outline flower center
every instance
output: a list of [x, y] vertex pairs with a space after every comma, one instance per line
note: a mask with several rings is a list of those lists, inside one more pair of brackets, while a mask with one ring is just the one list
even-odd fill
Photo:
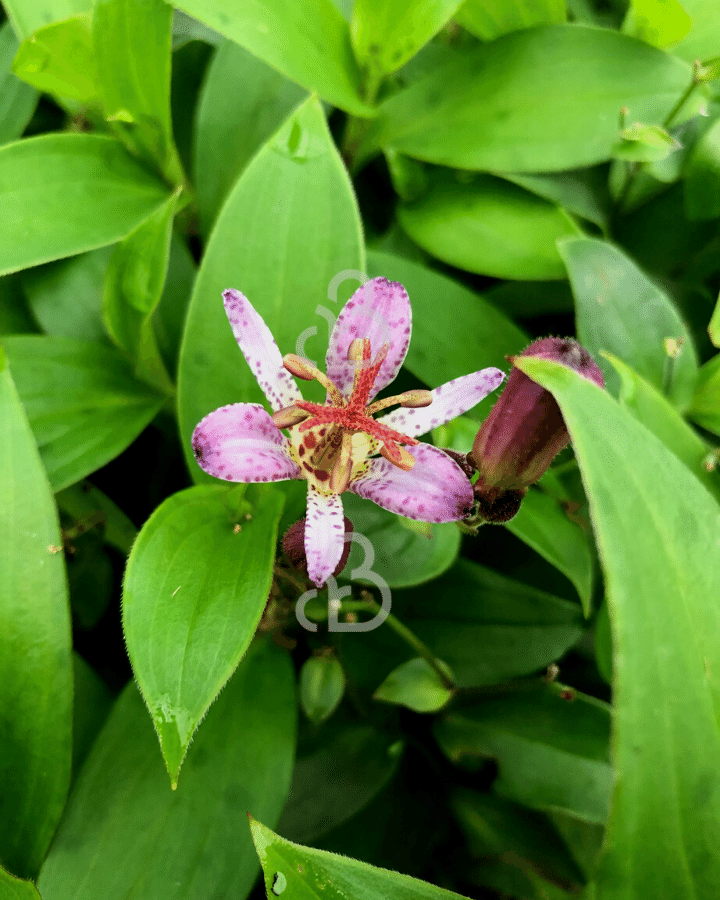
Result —
[[373, 418], [374, 414], [392, 405], [413, 406], [427, 406], [431, 401], [430, 391], [412, 391], [369, 404], [370, 393], [390, 347], [386, 343], [372, 361], [369, 339], [352, 340], [347, 359], [355, 364], [353, 385], [349, 396], [345, 397], [327, 376], [305, 360], [293, 355], [284, 357], [284, 366], [294, 375], [305, 380], [318, 380], [326, 389], [329, 395], [325, 405], [299, 400], [292, 406], [278, 412], [273, 416], [276, 426], [290, 428], [291, 449], [306, 478], [322, 493], [340, 493], [348, 488], [350, 482], [367, 468], [368, 456], [378, 451], [390, 462], [404, 470], [411, 470], [415, 459], [402, 445], [416, 445], [418, 441], [384, 425]]

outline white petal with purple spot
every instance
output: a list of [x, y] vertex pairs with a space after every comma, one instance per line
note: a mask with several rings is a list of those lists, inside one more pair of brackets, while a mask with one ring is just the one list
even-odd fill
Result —
[[301, 470], [289, 453], [289, 441], [275, 425], [267, 411], [261, 405], [240, 403], [222, 407], [209, 414], [196, 426], [192, 440], [193, 451], [200, 467], [210, 475], [229, 481], [249, 483], [279, 481], [301, 477]]
[[411, 309], [407, 293], [401, 284], [376, 277], [360, 287], [352, 296], [339, 315], [332, 332], [326, 357], [327, 375], [345, 396], [353, 386], [354, 364], [347, 361], [348, 347], [353, 340], [366, 338], [370, 340], [371, 356], [375, 357], [385, 343], [390, 343], [390, 350], [376, 378], [370, 399], [395, 378], [403, 362], [409, 345], [411, 330]]
[[333, 573], [341, 559], [344, 547], [345, 528], [342, 501], [340, 495], [336, 494], [325, 495], [316, 490], [312, 485], [308, 485], [305, 537], [305, 550], [309, 577], [317, 587], [321, 587]]
[[465, 413], [501, 385], [505, 377], [504, 373], [496, 368], [488, 368], [454, 379], [431, 391], [432, 399], [431, 405], [421, 408], [397, 408], [387, 415], [378, 419], [380, 423], [411, 437], [417, 437]]
[[258, 382], [273, 410], [277, 411], [292, 404], [302, 396], [290, 373], [284, 368], [280, 351], [269, 329], [262, 318], [247, 299], [240, 291], [230, 289], [223, 292], [225, 310], [237, 342]]
[[406, 448], [416, 460], [414, 467], [409, 471], [403, 471], [383, 458], [374, 458], [369, 461], [367, 471], [351, 483], [349, 489], [360, 496], [371, 500], [383, 508], [407, 518], [437, 523], [459, 520], [469, 512], [473, 502], [473, 491], [469, 480], [456, 463], [442, 451], [427, 444], [421, 443]]

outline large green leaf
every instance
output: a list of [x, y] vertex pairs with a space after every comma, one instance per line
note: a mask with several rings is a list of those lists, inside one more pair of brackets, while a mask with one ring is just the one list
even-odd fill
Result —
[[[592, 238], [578, 238], [561, 242], [560, 249], [575, 296], [578, 340], [592, 352], [610, 351], [632, 367], [655, 387], [667, 393], [677, 405], [684, 409], [689, 404], [697, 371], [697, 358], [691, 335], [669, 297], [664, 293], [619, 249], [603, 241]], [[608, 389], [616, 394], [619, 378], [606, 360], [598, 359], [599, 364], [606, 378]], [[666, 338], [682, 343], [678, 359], [670, 359], [664, 344]]]
[[50, 490], [33, 437], [3, 355], [0, 351], [0, 488], [0, 621], [0, 759], [0, 862], [18, 876], [35, 876], [60, 818], [69, 783], [72, 745], [72, 677], [70, 621], [60, 531]]
[[469, 271], [501, 278], [549, 280], [562, 278], [564, 271], [556, 246], [557, 239], [577, 234], [579, 230], [572, 219], [562, 209], [507, 181], [488, 175], [461, 178], [451, 173], [438, 170], [432, 175], [428, 192], [414, 202], [398, 207], [398, 219], [403, 228], [418, 245], [442, 261]]
[[16, 878], [0, 867], [0, 897], [4, 900], [42, 900], [34, 884], [30, 881], [23, 880]]
[[633, 120], [659, 125], [691, 81], [691, 67], [677, 59], [609, 29], [556, 25], [518, 31], [461, 55], [384, 103], [368, 133], [364, 154], [388, 147], [427, 161], [458, 168], [503, 171], [554, 171], [592, 164], [608, 158], [618, 137], [618, 111], [625, 106]]
[[673, 52], [692, 63], [697, 59], [706, 60], [711, 57], [717, 57], [720, 46], [720, 21], [717, 14], [717, 8], [713, 0], [682, 0], [682, 7], [692, 22], [692, 27], [679, 43], [673, 48]]
[[82, 14], [90, 11], [92, 7], [92, 0], [3, 0], [3, 6], [18, 37], [24, 39], [40, 28], [56, 21], [67, 19], [78, 14]]
[[173, 495], [162, 503], [143, 527], [128, 560], [123, 589], [123, 628], [134, 673], [152, 717], [173, 786], [177, 785], [179, 770], [196, 727], [250, 645], [270, 593], [277, 529], [283, 502], [282, 493], [272, 488], [256, 488], [240, 498], [244, 490], [218, 484], [197, 486]]
[[34, 111], [39, 98], [37, 92], [17, 78], [11, 71], [11, 65], [18, 48], [18, 42], [9, 23], [7, 22], [0, 27], [0, 144], [16, 139], [22, 134]]
[[162, 406], [163, 399], [133, 376], [130, 365], [118, 352], [98, 344], [57, 337], [33, 336], [16, 336], [3, 339], [30, 422], [53, 490], [57, 491], [79, 480], [107, 463], [124, 450], [150, 422]]
[[295, 723], [294, 677], [289, 659], [269, 642], [254, 646], [209, 713], [187, 755], [182, 782], [175, 793], [170, 789], [150, 719], [134, 683], [129, 684], [117, 702], [76, 783], [65, 816], [38, 880], [44, 900], [149, 900], [247, 896], [259, 870], [248, 832], [246, 814], [253, 811], [275, 823], [287, 794], [292, 769]]
[[102, 135], [69, 134], [48, 134], [15, 142], [0, 148], [0, 274], [26, 268], [51, 260], [73, 255], [120, 240], [165, 200], [168, 193], [167, 188], [127, 153], [119, 142]]
[[199, 101], [194, 136], [194, 169], [201, 228], [204, 235], [209, 233], [220, 209], [237, 178], [258, 150], [277, 129], [303, 98], [304, 90], [232, 41], [224, 41], [218, 49], [209, 67]]
[[[266, 321], [283, 353], [293, 352], [303, 331], [315, 328], [321, 339], [310, 337], [300, 352], [321, 361], [326, 349], [327, 320], [315, 310], [321, 304], [335, 317], [341, 309], [330, 282], [346, 270], [363, 269], [364, 253], [360, 221], [350, 181], [331, 138], [318, 99], [310, 99], [299, 107], [259, 152], [238, 181], [219, 216], [200, 267], [188, 315], [179, 368], [179, 414], [184, 447], [194, 479], [207, 480], [191, 456], [190, 435], [199, 421], [217, 407], [239, 401], [265, 402], [263, 396], [234, 339], [223, 308], [221, 292], [231, 286], [242, 291]], [[352, 274], [339, 290], [346, 296], [359, 285]]]
[[693, 398], [688, 413], [692, 420], [707, 430], [720, 436], [720, 354], [716, 354], [700, 368]]
[[504, 34], [538, 25], [560, 23], [566, 20], [565, 4], [560, 0], [465, 0], [455, 17], [456, 21], [473, 34], [485, 41], [493, 40]]
[[351, 49], [348, 25], [331, 0], [315, 0], [311, 5], [287, 3], [282, 0], [176, 0], [175, 5], [237, 43], [286, 76], [308, 90], [317, 92], [323, 99], [355, 115], [372, 115], [373, 109], [362, 100], [359, 92], [360, 74]]
[[713, 897], [720, 893], [720, 863], [716, 851], [720, 838], [720, 740], [717, 727], [720, 701], [720, 613], [712, 598], [720, 597], [720, 511], [717, 503], [680, 460], [604, 391], [569, 370], [545, 361], [522, 359], [521, 369], [553, 392], [567, 422], [590, 502], [597, 540], [604, 571], [614, 647], [614, 760], [616, 789], [595, 895], [603, 900], [637, 898]]
[[297, 900], [376, 900], [381, 897], [385, 900], [464, 900], [460, 895], [399, 873], [374, 867], [354, 859], [292, 843], [281, 838], [258, 821], [251, 819], [252, 836], [263, 868], [267, 897], [279, 896], [288, 888], [288, 897]]

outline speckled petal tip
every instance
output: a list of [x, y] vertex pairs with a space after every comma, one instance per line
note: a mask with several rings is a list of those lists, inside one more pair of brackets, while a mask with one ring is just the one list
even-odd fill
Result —
[[273, 410], [277, 411], [292, 404], [296, 399], [302, 399], [300, 391], [288, 371], [284, 368], [280, 351], [268, 327], [249, 301], [240, 291], [229, 289], [223, 292], [224, 307], [235, 338], [246, 360]]
[[380, 423], [411, 437], [417, 437], [467, 412], [494, 390], [501, 385], [505, 377], [504, 373], [496, 368], [487, 368], [482, 370], [454, 379], [431, 391], [432, 399], [431, 405], [421, 408], [400, 408], [379, 419]]
[[405, 358], [411, 336], [411, 309], [407, 293], [401, 284], [376, 277], [360, 287], [350, 298], [338, 317], [331, 336], [326, 357], [327, 375], [346, 396], [352, 387], [354, 374], [354, 364], [347, 360], [349, 344], [356, 338], [369, 338], [372, 358], [376, 356], [386, 342], [390, 344], [390, 350], [376, 378], [370, 399], [394, 380]]
[[411, 471], [403, 471], [382, 457], [369, 460], [367, 472], [353, 481], [350, 486], [351, 491], [374, 502], [383, 508], [407, 518], [436, 523], [455, 521], [462, 518], [469, 512], [473, 502], [473, 493], [470, 481], [455, 462], [440, 450], [427, 444], [422, 443], [406, 448], [415, 458], [416, 462]]
[[319, 589], [335, 571], [343, 554], [345, 531], [343, 508], [340, 495], [336, 494], [325, 495], [316, 490], [313, 485], [308, 485], [305, 537], [305, 550], [308, 576]]
[[214, 477], [234, 482], [268, 482], [298, 478], [301, 474], [299, 467], [290, 456], [288, 439], [276, 427], [267, 411], [261, 405], [241, 403], [222, 407], [207, 415], [196, 427], [192, 439], [192, 446], [197, 462], [203, 470]]

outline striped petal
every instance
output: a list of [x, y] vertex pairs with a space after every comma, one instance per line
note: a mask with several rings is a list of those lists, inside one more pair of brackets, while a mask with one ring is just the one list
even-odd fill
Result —
[[291, 405], [302, 396], [290, 373], [284, 368], [280, 351], [269, 329], [260, 315], [240, 291], [230, 289], [223, 292], [224, 307], [236, 340], [271, 407], [275, 411]]
[[301, 477], [301, 470], [290, 455], [288, 440], [275, 425], [267, 411], [261, 405], [240, 403], [222, 407], [209, 414], [197, 426], [193, 434], [192, 445], [197, 462], [204, 471], [213, 476], [228, 481], [248, 483], [278, 481]]
[[432, 399], [431, 405], [421, 408], [399, 408], [385, 416], [378, 419], [378, 422], [411, 437], [417, 437], [465, 413], [501, 385], [505, 377], [504, 373], [496, 368], [488, 368], [454, 379], [431, 391]]
[[337, 494], [324, 495], [311, 485], [308, 485], [306, 521], [305, 530], [305, 551], [309, 577], [318, 588], [322, 586], [337, 568], [344, 550], [345, 525], [341, 496]]
[[328, 377], [346, 397], [353, 385], [355, 367], [347, 358], [350, 343], [357, 338], [369, 338], [371, 355], [375, 357], [385, 343], [390, 343], [390, 349], [376, 377], [370, 399], [395, 378], [403, 362], [409, 345], [411, 329], [411, 309], [407, 293], [401, 284], [376, 277], [360, 287], [352, 296], [339, 315], [332, 332], [326, 357], [326, 366]]
[[366, 472], [351, 483], [349, 489], [360, 496], [371, 500], [383, 508], [407, 518], [436, 523], [454, 521], [462, 518], [469, 512], [473, 502], [473, 491], [470, 481], [455, 462], [440, 450], [427, 444], [421, 443], [404, 448], [417, 460], [411, 470], [405, 472], [382, 457], [369, 460]]

